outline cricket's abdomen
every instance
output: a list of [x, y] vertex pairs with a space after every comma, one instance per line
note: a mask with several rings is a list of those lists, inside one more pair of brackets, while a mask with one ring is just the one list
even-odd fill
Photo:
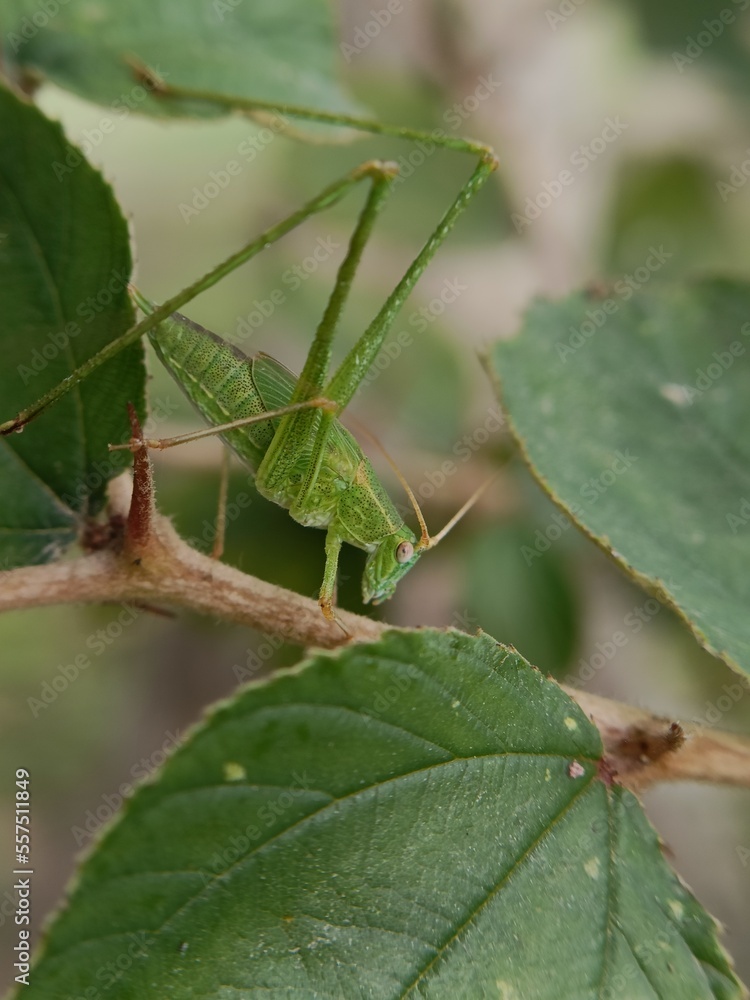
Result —
[[[158, 325], [149, 335], [155, 350], [182, 390], [209, 423], [219, 425], [265, 412], [266, 407], [253, 379], [252, 360], [210, 332], [182, 316], [176, 314]], [[245, 426], [220, 435], [253, 471], [257, 470], [274, 434], [273, 420]]]

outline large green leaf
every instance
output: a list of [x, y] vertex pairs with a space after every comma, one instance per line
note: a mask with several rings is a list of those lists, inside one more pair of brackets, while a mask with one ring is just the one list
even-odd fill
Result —
[[47, 17], [38, 0], [5, 0], [3, 43], [8, 64], [37, 71], [87, 99], [112, 106], [112, 121], [133, 111], [158, 115], [217, 113], [207, 105], [187, 105], [155, 98], [133, 70], [134, 61], [157, 71], [167, 84], [252, 99], [290, 103], [328, 111], [353, 111], [353, 106], [340, 89], [336, 77], [338, 51], [334, 38], [330, 6], [327, 0], [127, 0], [96, 0], [64, 3], [51, 0], [57, 13]]
[[[65, 378], [86, 359], [133, 324], [134, 316], [126, 290], [131, 268], [127, 226], [109, 187], [78, 153], [75, 167], [66, 166], [73, 150], [65, 141], [59, 126], [0, 87], [0, 305], [3, 362], [0, 366], [0, 421], [7, 420]], [[145, 377], [142, 346], [138, 343], [120, 354], [17, 435], [0, 438], [0, 558], [3, 567], [49, 559], [75, 538], [81, 516], [96, 512], [103, 502], [107, 481], [129, 464], [129, 452], [108, 453], [107, 443], [122, 440], [127, 433], [126, 403], [131, 400], [143, 414]]]
[[380, 642], [314, 657], [296, 671], [247, 689], [216, 712], [169, 761], [154, 784], [142, 788], [84, 866], [70, 902], [50, 930], [44, 953], [22, 995], [28, 1000], [83, 996], [95, 984], [112, 1000], [163, 998], [387, 998], [422, 996], [475, 1000], [484, 996], [546, 1000], [739, 997], [740, 988], [718, 943], [714, 923], [666, 866], [657, 838], [633, 796], [599, 778], [601, 748], [598, 732], [558, 686], [490, 637], [428, 631], [388, 633]]
[[[636, 579], [676, 609], [705, 647], [734, 666], [750, 671], [750, 574], [750, 439], [745, 430], [750, 424], [750, 287], [742, 282], [706, 281], [645, 290], [634, 296], [632, 287], [619, 282], [609, 299], [577, 294], [562, 302], [539, 302], [530, 309], [519, 338], [496, 345], [490, 359], [514, 433], [534, 473], [549, 495]], [[539, 557], [559, 537], [560, 529], [551, 525], [549, 535], [538, 547]]]

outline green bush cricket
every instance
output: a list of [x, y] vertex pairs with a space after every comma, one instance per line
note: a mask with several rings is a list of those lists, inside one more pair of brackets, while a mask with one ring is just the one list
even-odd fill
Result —
[[[375, 360], [396, 315], [454, 223], [497, 165], [493, 152], [483, 145], [435, 133], [429, 134], [301, 108], [231, 100], [231, 106], [344, 125], [366, 131], [425, 140], [440, 146], [470, 153], [479, 159], [474, 171], [369, 326], [333, 373], [330, 369], [332, 340], [365, 246], [397, 171], [395, 165], [371, 161], [358, 167], [161, 306], [155, 307], [134, 288], [131, 295], [146, 317], [90, 359], [27, 410], [0, 426], [2, 435], [21, 430], [26, 423], [124, 347], [147, 333], [162, 362], [211, 427], [176, 439], [144, 442], [150, 447], [164, 447], [217, 433], [253, 471], [260, 494], [289, 510], [292, 517], [304, 525], [326, 528], [326, 561], [319, 602], [325, 617], [335, 621], [333, 608], [339, 552], [344, 541], [368, 552], [362, 584], [364, 602], [378, 603], [392, 596], [398, 582], [426, 549], [434, 546], [473, 502], [474, 496], [437, 536], [430, 537], [413, 495], [406, 486], [421, 526], [420, 539], [406, 525], [355, 439], [337, 420]], [[248, 356], [175, 311], [308, 218], [338, 202], [351, 188], [365, 179], [371, 185], [299, 379], [267, 354]], [[227, 104], [227, 97], [159, 86], [160, 95]], [[141, 441], [113, 447], [143, 447]]]

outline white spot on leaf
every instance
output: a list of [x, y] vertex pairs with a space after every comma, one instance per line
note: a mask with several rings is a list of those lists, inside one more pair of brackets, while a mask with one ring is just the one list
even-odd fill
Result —
[[226, 781], [242, 781], [246, 779], [247, 775], [244, 767], [238, 763], [233, 761], [228, 761], [223, 764], [224, 777]]
[[498, 996], [499, 1000], [520, 1000], [519, 995], [513, 986], [506, 981], [498, 980], [496, 982], [496, 986], [498, 990]]
[[584, 863], [584, 870], [589, 877], [595, 880], [599, 878], [600, 872], [600, 862], [598, 857], [594, 856]]

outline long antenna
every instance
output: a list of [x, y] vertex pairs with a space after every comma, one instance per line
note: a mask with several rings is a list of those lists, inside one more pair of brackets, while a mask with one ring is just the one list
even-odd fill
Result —
[[477, 489], [439, 532], [434, 536], [430, 536], [424, 517], [418, 502], [410, 486], [383, 444], [365, 425], [351, 415], [347, 415], [349, 422], [354, 424], [360, 432], [366, 436], [379, 449], [390, 465], [411, 502], [421, 528], [422, 536], [415, 547], [416, 551], [434, 548], [452, 529], [475, 504], [500, 474], [500, 470], [496, 471]]
[[479, 487], [457, 512], [437, 534], [430, 539], [427, 548], [433, 548], [444, 538], [480, 498], [485, 491], [495, 480], [501, 474], [499, 469], [482, 484]]

